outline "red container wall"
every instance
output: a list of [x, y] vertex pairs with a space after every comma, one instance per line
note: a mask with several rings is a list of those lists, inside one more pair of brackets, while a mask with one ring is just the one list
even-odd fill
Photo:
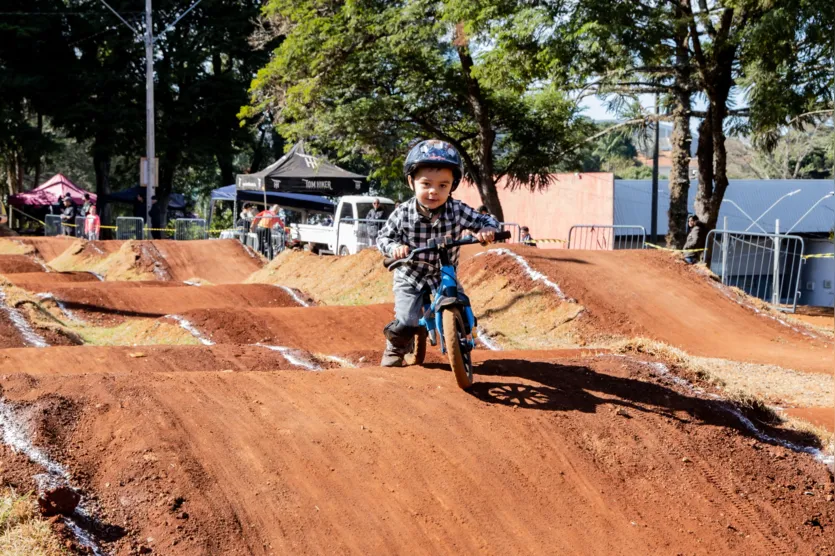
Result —
[[[614, 224], [614, 179], [612, 173], [586, 173], [584, 174], [553, 174], [551, 185], [544, 191], [536, 192], [520, 189], [512, 191], [504, 187], [504, 179], [498, 183], [499, 196], [504, 213], [504, 221], [528, 226], [534, 239], [556, 239], [567, 240], [571, 226], [582, 224], [610, 225]], [[482, 204], [478, 191], [472, 184], [464, 182], [456, 192], [455, 197], [476, 208]], [[561, 248], [566, 245], [562, 243], [539, 244], [540, 248]]]

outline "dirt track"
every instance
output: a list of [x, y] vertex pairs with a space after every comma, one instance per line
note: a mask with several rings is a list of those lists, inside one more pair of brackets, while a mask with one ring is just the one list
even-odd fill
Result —
[[200, 287], [190, 286], [155, 287], [151, 289], [139, 286], [117, 288], [112, 286], [119, 283], [98, 282], [89, 287], [78, 285], [68, 288], [57, 287], [39, 288], [52, 294], [73, 311], [114, 313], [126, 316], [137, 316], [152, 317], [203, 309], [214, 309], [229, 308], [235, 310], [256, 307], [296, 307], [300, 305], [290, 294], [275, 286], [256, 284], [245, 284]]
[[82, 486], [99, 494], [107, 522], [125, 524], [141, 539], [152, 537], [155, 550], [164, 554], [411, 553], [506, 553], [661, 554], [680, 553], [811, 554], [832, 549], [832, 539], [809, 521], [833, 527], [833, 505], [824, 499], [832, 485], [825, 469], [808, 458], [776, 447], [760, 446], [712, 405], [651, 381], [643, 366], [603, 357], [533, 364], [514, 360], [482, 365], [480, 384], [470, 396], [456, 390], [446, 369], [297, 371], [258, 373], [174, 373], [55, 376], [24, 377], [16, 374], [5, 381], [7, 399], [72, 399], [42, 433], [59, 437], [64, 447], [53, 452], [84, 473]]
[[[641, 336], [667, 343], [695, 355], [770, 364], [778, 364], [796, 370], [831, 374], [833, 370], [833, 346], [824, 338], [813, 338], [736, 303], [710, 281], [664, 253], [641, 251], [594, 251], [538, 250], [534, 248], [517, 248], [535, 270], [541, 272], [558, 285], [567, 297], [576, 299], [587, 311], [577, 322], [590, 337], [611, 335], [629, 337]], [[518, 264], [507, 256], [485, 254], [471, 260], [471, 265], [517, 276], [521, 273]]]
[[[143, 546], [163, 555], [388, 553], [501, 554], [834, 554], [835, 507], [832, 475], [812, 457], [757, 438], [722, 402], [692, 390], [655, 363], [592, 350], [476, 352], [477, 385], [468, 394], [458, 389], [442, 357], [433, 350], [425, 367], [382, 369], [374, 366], [383, 344], [382, 328], [391, 318], [391, 305], [302, 307], [282, 289], [268, 285], [184, 286], [145, 288], [141, 282], [122, 287], [118, 282], [38, 283], [36, 275], [27, 275], [24, 287], [51, 291], [71, 305], [97, 305], [101, 310], [148, 315], [179, 313], [216, 346], [67, 347], [0, 349], [1, 393], [31, 427], [32, 441], [69, 469], [99, 523], [93, 529], [104, 546], [117, 555], [135, 554]], [[802, 335], [734, 303], [713, 286], [654, 254], [590, 253], [544, 253], [527, 249], [518, 251], [587, 309], [578, 321], [585, 335], [646, 335], [697, 353], [703, 350], [733, 358], [767, 357], [775, 363], [820, 370], [825, 342]], [[175, 281], [200, 276], [213, 282], [241, 281], [250, 257], [232, 242], [151, 243], [164, 258], [168, 275]], [[28, 488], [39, 467], [0, 444], [5, 479]], [[527, 280], [510, 259], [485, 254], [464, 264], [485, 266], [514, 280]], [[784, 437], [788, 434], [757, 421], [760, 432]], [[212, 249], [232, 262], [212, 266]], [[714, 311], [734, 326], [710, 332], [720, 322]], [[645, 281], [628, 276], [641, 270]]]

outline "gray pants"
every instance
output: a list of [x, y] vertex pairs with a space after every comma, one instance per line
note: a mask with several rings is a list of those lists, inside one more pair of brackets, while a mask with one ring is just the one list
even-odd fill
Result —
[[409, 351], [410, 345], [419, 324], [423, 311], [424, 294], [422, 290], [418, 290], [408, 282], [399, 279], [395, 276], [393, 288], [395, 309], [395, 319], [386, 327], [385, 332], [387, 341], [385, 353], [402, 356]]

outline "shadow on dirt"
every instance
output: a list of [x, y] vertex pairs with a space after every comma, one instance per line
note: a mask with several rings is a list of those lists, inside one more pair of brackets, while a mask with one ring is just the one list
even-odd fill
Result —
[[[683, 423], [692, 422], [699, 424], [731, 428], [746, 436], [760, 440], [730, 409], [738, 410], [754, 423], [761, 433], [804, 446], [820, 447], [820, 441], [813, 434], [779, 428], [777, 424], [759, 420], [761, 416], [733, 405], [728, 401], [707, 399], [682, 394], [671, 388], [651, 382], [596, 372], [588, 367], [577, 365], [563, 365], [551, 362], [535, 362], [511, 359], [486, 361], [475, 368], [476, 382], [469, 390], [470, 395], [488, 403], [542, 411], [577, 411], [594, 414], [600, 406], [612, 406], [642, 413], [654, 413]], [[517, 377], [537, 384], [525, 384], [484, 380], [489, 377]]]

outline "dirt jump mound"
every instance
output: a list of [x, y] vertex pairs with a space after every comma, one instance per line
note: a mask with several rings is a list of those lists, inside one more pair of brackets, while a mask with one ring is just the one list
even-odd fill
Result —
[[[599, 251], [539, 250], [532, 248], [514, 248], [513, 251], [489, 251], [470, 260], [474, 270], [510, 273], [517, 280], [547, 279], [561, 291], [550, 292], [564, 303], [575, 303], [585, 309], [573, 324], [578, 333], [590, 340], [613, 338], [647, 337], [677, 347], [691, 354], [764, 364], [777, 364], [797, 371], [832, 373], [832, 345], [826, 340], [800, 328], [795, 329], [778, 319], [737, 302], [735, 294], [696, 270], [662, 252], [636, 251]], [[529, 266], [528, 270], [514, 257], [514, 253], [521, 253]]]
[[27, 255], [0, 255], [0, 275], [5, 275], [21, 273], [30, 273], [45, 272], [45, 268], [40, 264]]

